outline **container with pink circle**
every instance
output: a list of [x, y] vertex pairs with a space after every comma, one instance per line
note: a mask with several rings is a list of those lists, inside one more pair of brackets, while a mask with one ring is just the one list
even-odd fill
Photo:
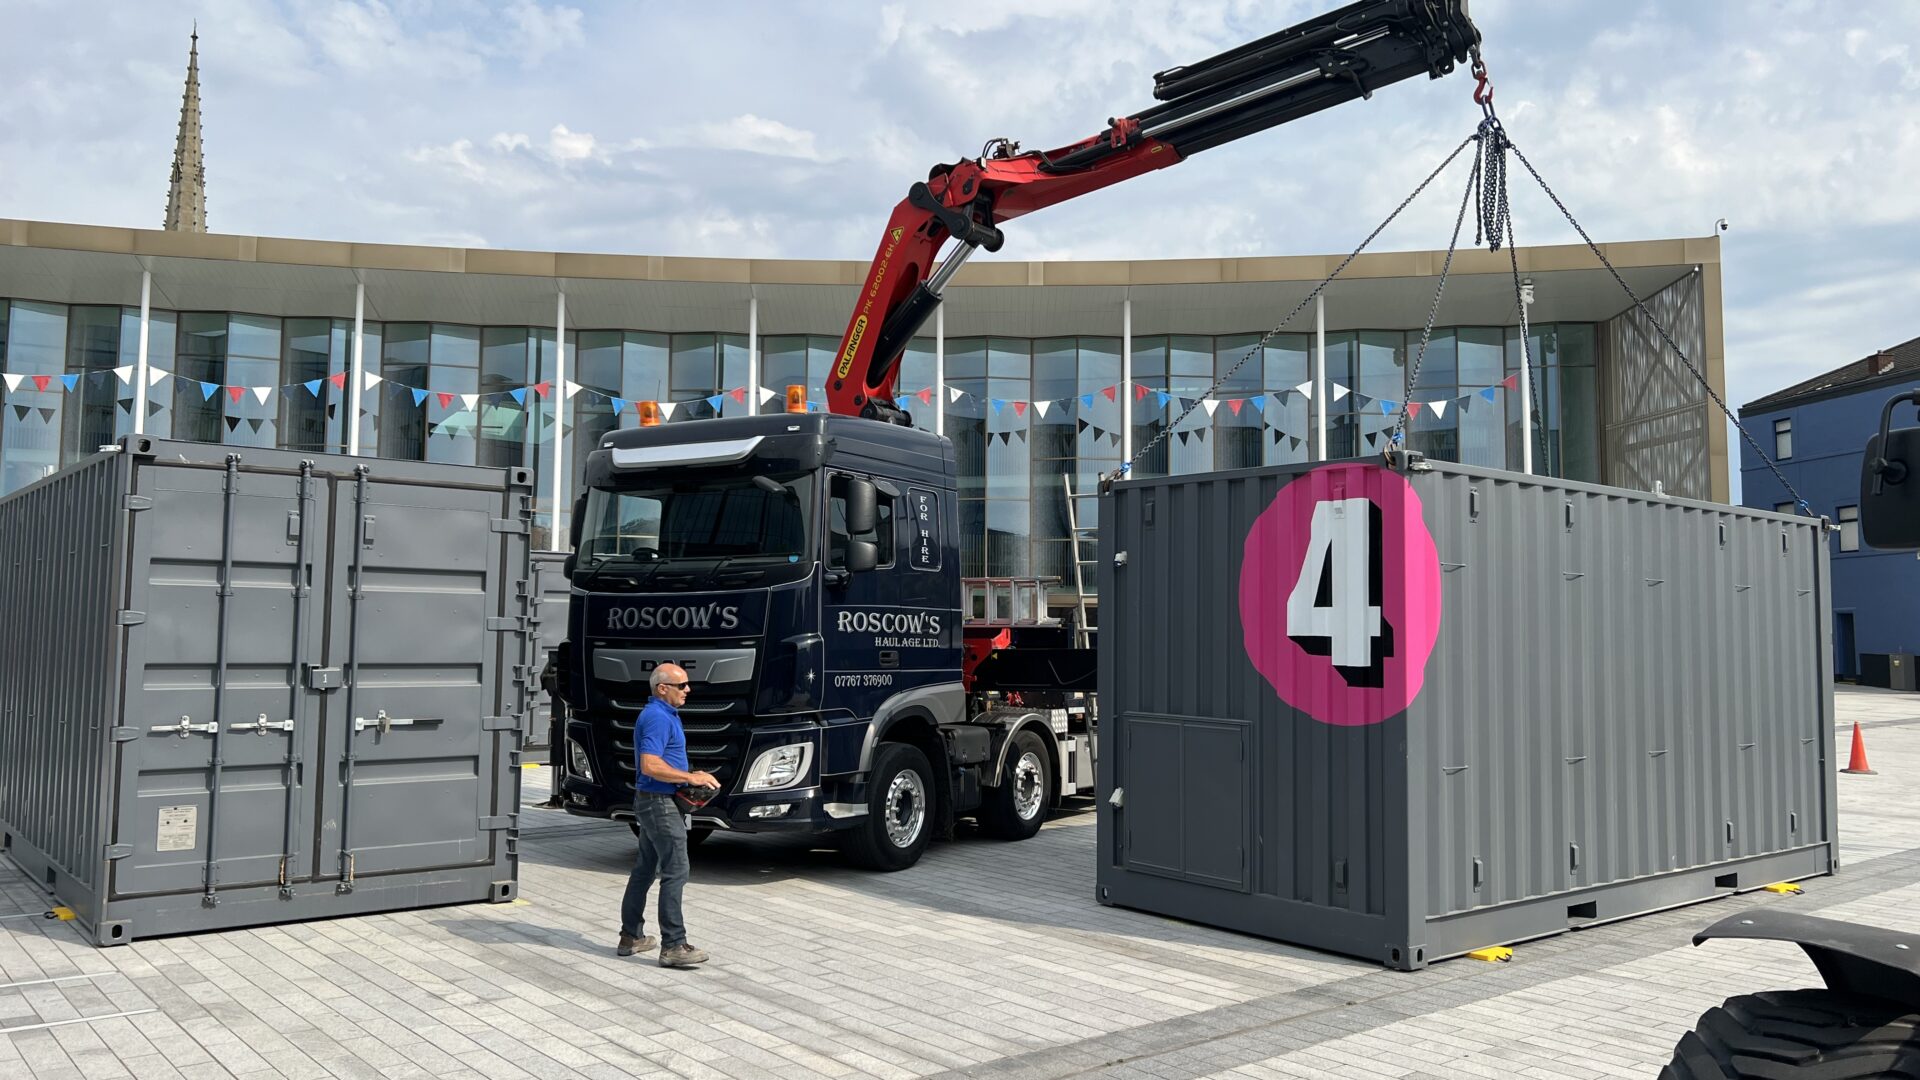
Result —
[[1244, 648], [1250, 661], [1285, 703], [1318, 721], [1335, 726], [1374, 725], [1406, 710], [1420, 693], [1441, 620], [1442, 592], [1438, 554], [1417, 494], [1404, 476], [1373, 464], [1345, 463], [1312, 469], [1283, 486], [1246, 535], [1239, 581], [1239, 603]]

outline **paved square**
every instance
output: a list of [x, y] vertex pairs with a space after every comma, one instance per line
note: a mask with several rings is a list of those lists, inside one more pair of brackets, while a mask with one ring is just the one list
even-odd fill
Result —
[[[529, 806], [521, 817], [522, 902], [434, 909], [93, 948], [69, 925], [40, 919], [46, 896], [6, 860], [0, 871], [0, 1077], [493, 1078], [986, 1076], [1151, 1078], [1408, 1077], [1652, 1077], [1701, 1010], [1732, 994], [1821, 983], [1795, 946], [1755, 942], [1688, 943], [1695, 930], [1743, 907], [1766, 905], [1920, 931], [1920, 695], [1841, 689], [1837, 755], [1844, 763], [1853, 721], [1861, 721], [1877, 777], [1840, 776], [1843, 869], [1794, 898], [1754, 893], [1526, 944], [1505, 966], [1456, 959], [1415, 974], [1094, 904], [1092, 812], [1063, 814], [1031, 841], [1007, 845], [969, 836], [934, 846], [916, 869], [887, 876], [848, 870], [834, 854], [722, 836], [697, 850], [686, 904], [692, 939], [715, 955], [707, 967], [684, 973], [613, 955], [617, 908], [633, 843], [624, 825], [589, 822]], [[546, 769], [528, 770], [527, 803], [546, 797]]]

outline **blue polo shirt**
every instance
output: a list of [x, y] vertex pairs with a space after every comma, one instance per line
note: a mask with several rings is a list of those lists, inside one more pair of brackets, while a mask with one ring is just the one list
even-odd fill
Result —
[[689, 768], [683, 727], [677, 710], [660, 698], [656, 697], [649, 701], [635, 722], [635, 742], [636, 790], [670, 795], [678, 789], [678, 785], [656, 780], [646, 775], [640, 768], [640, 755], [649, 754], [662, 758], [668, 765], [686, 772]]

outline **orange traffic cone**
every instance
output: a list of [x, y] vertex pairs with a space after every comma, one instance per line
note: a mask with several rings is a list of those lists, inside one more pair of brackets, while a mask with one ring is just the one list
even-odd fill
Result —
[[1869, 767], [1863, 738], [1859, 724], [1855, 722], [1853, 730], [1853, 738], [1849, 765], [1841, 772], [1849, 774], [1875, 775], [1875, 771]]

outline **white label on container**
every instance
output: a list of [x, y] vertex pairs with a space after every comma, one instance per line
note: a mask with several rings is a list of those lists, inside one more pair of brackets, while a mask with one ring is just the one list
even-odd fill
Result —
[[158, 813], [158, 826], [156, 848], [160, 852], [193, 850], [197, 845], [197, 806], [193, 805], [161, 807]]

